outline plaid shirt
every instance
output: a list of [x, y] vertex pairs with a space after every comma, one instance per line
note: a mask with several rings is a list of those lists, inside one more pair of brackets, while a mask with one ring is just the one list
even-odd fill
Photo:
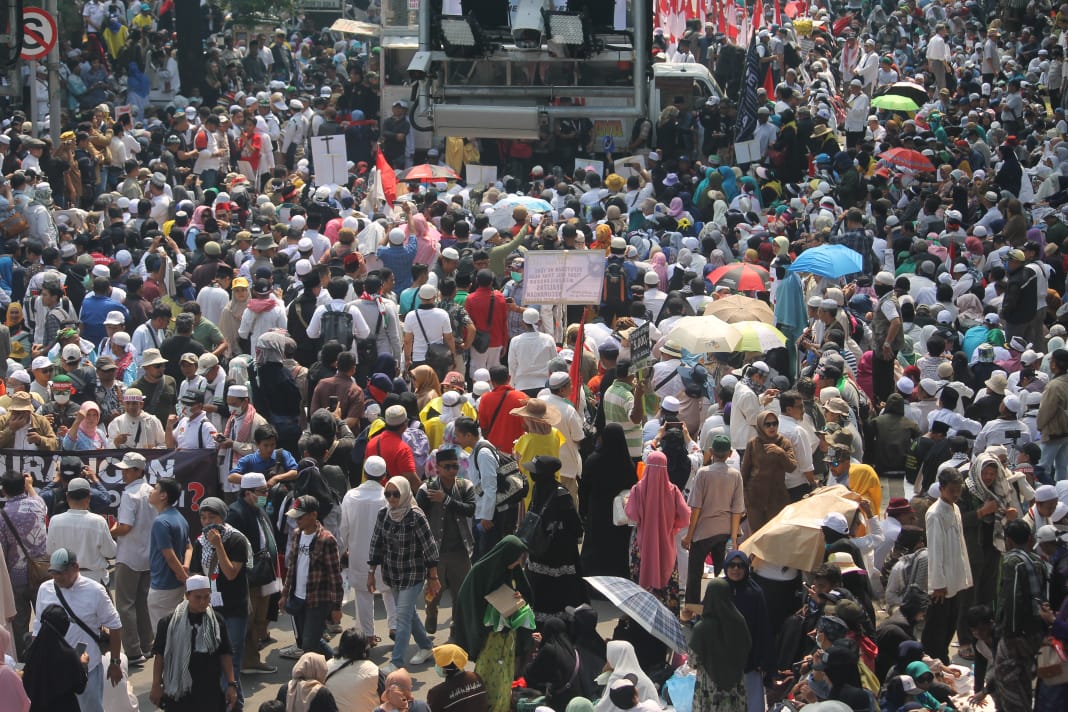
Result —
[[844, 232], [838, 235], [831, 235], [827, 242], [831, 244], [841, 244], [853, 250], [862, 256], [862, 274], [873, 274], [873, 263], [872, 254], [874, 237], [867, 230], [859, 229]]
[[[337, 542], [333, 535], [319, 523], [315, 538], [312, 544], [308, 570], [305, 601], [308, 607], [323, 606], [336, 611], [341, 608], [343, 597], [343, 585], [339, 552]], [[296, 582], [297, 566], [297, 551], [301, 537], [299, 529], [290, 533], [286, 562], [287, 571], [283, 593], [287, 599], [292, 597]]]
[[418, 508], [412, 508], [401, 521], [395, 521], [388, 516], [388, 507], [379, 511], [369, 550], [369, 566], [382, 566], [383, 581], [392, 588], [403, 589], [422, 584], [427, 575], [427, 569], [437, 566], [439, 555], [438, 547], [425, 514]]

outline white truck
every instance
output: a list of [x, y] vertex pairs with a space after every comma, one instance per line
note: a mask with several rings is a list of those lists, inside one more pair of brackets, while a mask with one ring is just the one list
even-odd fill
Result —
[[625, 27], [599, 26], [577, 12], [554, 10], [555, 0], [518, 0], [504, 27], [482, 27], [473, 11], [464, 16], [442, 14], [438, 2], [420, 2], [417, 25], [382, 27], [382, 116], [387, 116], [394, 101], [407, 100], [419, 149], [440, 143], [444, 136], [497, 139], [538, 139], [539, 127], [560, 118], [588, 118], [593, 124], [594, 149], [601, 152], [605, 136], [613, 137], [617, 155], [624, 154], [636, 118], [647, 117], [655, 124], [661, 110], [682, 96], [690, 109], [700, 109], [709, 97], [723, 93], [705, 65], [650, 62], [651, 17], [633, 9], [650, 7], [640, 0], [628, 0]]

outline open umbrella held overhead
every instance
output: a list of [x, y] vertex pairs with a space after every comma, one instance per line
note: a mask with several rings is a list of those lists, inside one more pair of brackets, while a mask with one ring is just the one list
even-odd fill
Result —
[[883, 96], [898, 96], [905, 97], [911, 100], [919, 106], [925, 104], [929, 99], [926, 88], [920, 85], [910, 81], [899, 81], [880, 89], [875, 92], [875, 98]]
[[918, 151], [901, 147], [894, 147], [878, 155], [878, 158], [891, 165], [914, 172], [935, 172], [935, 167], [928, 158]]
[[805, 250], [787, 269], [791, 272], [808, 273], [833, 279], [863, 271], [863, 260], [860, 254], [847, 246], [838, 244], [825, 244], [817, 247]]
[[704, 314], [716, 317], [730, 324], [745, 321], [755, 320], [771, 324], [775, 323], [774, 313], [770, 305], [758, 299], [739, 294], [733, 294], [708, 302], [705, 308]]
[[767, 291], [770, 285], [771, 277], [767, 270], [760, 266], [742, 263], [736, 263], [722, 266], [710, 273], [706, 278], [713, 286], [723, 284], [739, 291]]
[[644, 629], [659, 640], [677, 652], [684, 653], [687, 649], [687, 642], [678, 618], [651, 593], [629, 579], [610, 576], [588, 576], [583, 579], [601, 593], [612, 603]]
[[712, 352], [731, 352], [742, 337], [741, 333], [731, 325], [714, 316], [706, 316], [691, 316], [683, 317], [677, 321], [671, 332], [671, 337], [676, 343], [687, 351], [697, 354]]
[[921, 106], [910, 97], [892, 94], [875, 97], [871, 102], [871, 106], [891, 111], [916, 112]]
[[460, 180], [460, 176], [448, 166], [439, 166], [428, 164], [420, 164], [397, 174], [397, 179], [401, 181], [410, 182], [433, 182], [455, 180]]

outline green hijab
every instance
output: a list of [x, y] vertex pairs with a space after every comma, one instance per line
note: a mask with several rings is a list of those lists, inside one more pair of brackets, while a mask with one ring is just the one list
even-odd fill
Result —
[[745, 619], [733, 603], [730, 586], [726, 579], [716, 578], [709, 581], [704, 600], [701, 621], [694, 627], [689, 645], [702, 667], [718, 688], [730, 689], [742, 684], [745, 665], [751, 645], [751, 637]]
[[1004, 346], [1006, 342], [1005, 333], [1000, 329], [995, 328], [988, 331], [986, 342], [994, 346]]
[[527, 551], [527, 547], [517, 536], [510, 535], [505, 537], [473, 565], [463, 582], [453, 607], [453, 633], [456, 643], [468, 653], [470, 659], [477, 660], [489, 631], [483, 623], [487, 603], [484, 597], [504, 584], [509, 584], [523, 595], [529, 604], [532, 599], [531, 590], [522, 567], [507, 568]]

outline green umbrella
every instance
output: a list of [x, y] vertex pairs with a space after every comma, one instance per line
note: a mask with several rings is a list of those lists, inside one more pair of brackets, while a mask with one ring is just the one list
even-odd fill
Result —
[[919, 110], [919, 105], [911, 98], [899, 95], [887, 94], [875, 98], [871, 102], [872, 106], [886, 110], [895, 111], [914, 112]]

